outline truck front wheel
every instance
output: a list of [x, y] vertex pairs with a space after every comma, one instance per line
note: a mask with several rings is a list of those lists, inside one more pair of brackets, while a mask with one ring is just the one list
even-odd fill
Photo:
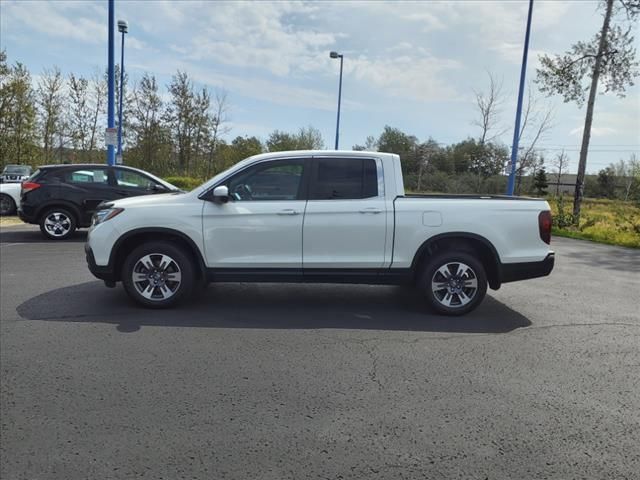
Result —
[[485, 296], [487, 288], [487, 280], [485, 271], [481, 262], [471, 253], [463, 251], [446, 251], [436, 255], [427, 262], [419, 281], [419, 287], [426, 295], [428, 302], [436, 312], [446, 315], [455, 316], [465, 314], [473, 310], [481, 303]]
[[141, 245], [133, 250], [125, 259], [122, 270], [122, 281], [127, 294], [138, 303], [150, 308], [167, 308], [187, 299], [191, 296], [195, 282], [195, 270], [191, 258], [183, 249], [168, 242], [159, 241]]

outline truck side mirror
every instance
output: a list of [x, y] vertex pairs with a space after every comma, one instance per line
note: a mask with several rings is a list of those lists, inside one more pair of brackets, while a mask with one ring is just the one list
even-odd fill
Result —
[[223, 203], [227, 203], [229, 200], [229, 194], [228, 187], [224, 185], [220, 185], [213, 190], [213, 200], [217, 202]]

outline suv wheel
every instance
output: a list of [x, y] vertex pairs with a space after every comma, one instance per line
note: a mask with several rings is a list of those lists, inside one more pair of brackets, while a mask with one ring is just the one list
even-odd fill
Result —
[[463, 315], [473, 310], [481, 303], [485, 296], [487, 288], [487, 280], [485, 271], [482, 264], [473, 254], [463, 251], [445, 251], [431, 259], [426, 266], [419, 282], [419, 287], [426, 295], [428, 301], [433, 309], [439, 313], [452, 316]]
[[4, 194], [0, 194], [0, 215], [4, 216], [7, 215], [12, 215], [16, 210], [16, 206], [14, 200], [8, 195]]
[[181, 248], [167, 242], [154, 242], [141, 245], [128, 255], [124, 262], [122, 270], [122, 281], [127, 294], [138, 303], [147, 307], [156, 308], [164, 308], [172, 306], [189, 298], [193, 290], [195, 282], [195, 272], [193, 263], [189, 255]]
[[67, 210], [62, 208], [54, 208], [48, 210], [41, 216], [39, 224], [41, 231], [46, 238], [54, 240], [63, 240], [68, 238], [76, 231], [76, 220], [74, 215]]

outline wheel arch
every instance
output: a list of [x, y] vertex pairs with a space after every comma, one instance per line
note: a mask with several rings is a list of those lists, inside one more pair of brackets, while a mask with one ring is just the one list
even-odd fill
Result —
[[69, 211], [74, 215], [74, 219], [76, 223], [76, 227], [80, 227], [82, 217], [80, 209], [74, 204], [70, 202], [62, 200], [56, 200], [45, 204], [39, 207], [37, 211], [35, 216], [38, 222], [40, 222], [42, 216], [49, 210], [57, 208], [61, 208]]
[[489, 285], [492, 289], [496, 290], [500, 288], [501, 284], [500, 275], [500, 258], [495, 247], [489, 240], [482, 236], [476, 234], [465, 232], [451, 232], [433, 236], [421, 244], [414, 257], [411, 268], [417, 274], [427, 261], [432, 256], [437, 252], [458, 249], [472, 253], [478, 257], [484, 267]]
[[192, 258], [196, 270], [202, 279], [206, 279], [206, 267], [200, 250], [192, 238], [183, 232], [171, 228], [155, 227], [134, 229], [124, 234], [115, 242], [110, 255], [109, 263], [114, 273], [115, 280], [121, 280], [121, 269], [127, 254], [140, 245], [149, 241], [168, 241], [181, 246]]

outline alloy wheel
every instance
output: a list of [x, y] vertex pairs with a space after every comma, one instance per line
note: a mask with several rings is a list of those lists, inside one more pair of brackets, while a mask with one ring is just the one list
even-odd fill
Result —
[[474, 298], [478, 291], [478, 277], [474, 270], [469, 266], [461, 262], [448, 262], [437, 269], [434, 274], [431, 280], [431, 287], [434, 298], [442, 305], [449, 308], [462, 308], [469, 304]]
[[132, 281], [135, 288], [138, 293], [147, 300], [156, 301], [162, 301], [171, 298], [178, 290], [182, 281], [182, 272], [177, 262], [168, 255], [159, 253], [151, 253], [144, 256], [138, 260], [134, 266], [132, 274]]
[[64, 213], [60, 212], [51, 212], [46, 218], [44, 222], [44, 226], [48, 234], [54, 237], [63, 237], [69, 234], [72, 227], [72, 223], [70, 218]]

